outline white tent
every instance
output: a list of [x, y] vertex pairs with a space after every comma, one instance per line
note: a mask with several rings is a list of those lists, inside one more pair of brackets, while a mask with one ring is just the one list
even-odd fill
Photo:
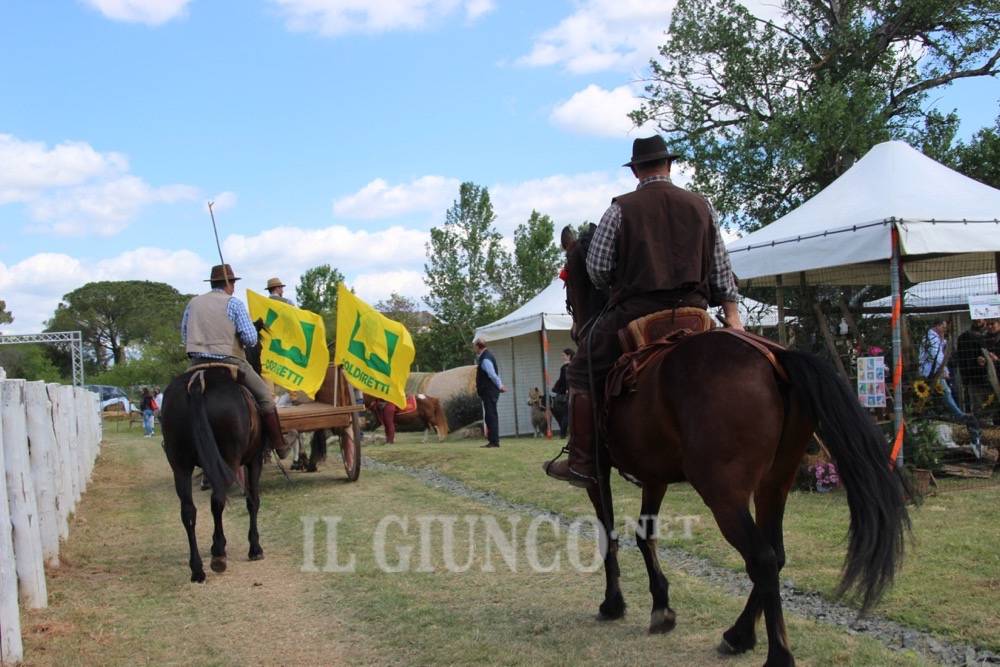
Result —
[[1000, 191], [964, 176], [932, 160], [903, 142], [891, 141], [876, 145], [844, 174], [804, 204], [773, 223], [728, 245], [734, 269], [742, 281], [752, 279], [754, 285], [775, 284], [775, 275], [783, 275], [785, 285], [798, 285], [800, 272], [805, 273], [806, 282], [828, 284], [886, 284], [890, 281], [886, 263], [891, 256], [891, 230], [893, 223], [899, 231], [901, 251], [908, 277], [915, 282], [957, 276], [954, 259], [939, 255], [974, 254], [964, 263], [972, 274], [993, 268], [993, 253], [1000, 250]]
[[[569, 334], [573, 320], [566, 310], [565, 289], [562, 281], [557, 278], [539, 294], [505, 317], [477, 329], [474, 336], [484, 338], [495, 356], [508, 392], [501, 394], [498, 407], [501, 436], [533, 433], [530, 411], [527, 405], [528, 392], [535, 387], [543, 389], [543, 357], [547, 356], [550, 389], [558, 377], [562, 351], [567, 348], [577, 349]], [[774, 327], [777, 323], [777, 308], [746, 299], [739, 307], [747, 327]], [[549, 346], [548, 355], [542, 355], [546, 338]]]
[[[910, 308], [938, 308], [952, 306], [961, 311], [968, 310], [968, 297], [972, 296], [998, 294], [996, 273], [990, 273], [975, 276], [929, 281], [912, 286], [904, 292], [903, 305]], [[866, 307], [877, 307], [890, 308], [892, 304], [892, 296], [882, 298], [864, 303]]]

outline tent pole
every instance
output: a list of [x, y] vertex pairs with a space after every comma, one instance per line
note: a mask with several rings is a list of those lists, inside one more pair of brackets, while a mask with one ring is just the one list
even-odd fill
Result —
[[905, 423], [902, 386], [903, 364], [902, 335], [902, 286], [900, 276], [901, 261], [898, 230], [893, 220], [891, 228], [891, 247], [890, 276], [893, 304], [891, 319], [893, 355], [893, 384], [895, 437], [890, 458], [890, 464], [899, 467], [904, 464], [903, 444]]
[[511, 385], [514, 413], [514, 432], [515, 438], [519, 436], [520, 432], [519, 428], [518, 409], [516, 362], [514, 342], [513, 335], [510, 339], [511, 363]]
[[779, 343], [784, 346], [787, 345], [787, 333], [785, 323], [785, 312], [784, 299], [783, 278], [781, 274], [776, 275], [776, 293], [778, 324], [778, 333]]
[[543, 313], [541, 317], [540, 339], [542, 354], [543, 386], [543, 392], [546, 420], [546, 439], [552, 439], [550, 396], [549, 390], [550, 380], [548, 364], [549, 346], [549, 342]]
[[1000, 252], [995, 252], [993, 257], [994, 261], [994, 268], [997, 280], [998, 289], [997, 292], [1000, 293]]

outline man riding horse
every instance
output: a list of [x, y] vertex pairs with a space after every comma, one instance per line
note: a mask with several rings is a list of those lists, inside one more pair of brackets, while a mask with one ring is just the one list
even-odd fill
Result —
[[568, 366], [570, 435], [567, 460], [549, 461], [543, 467], [549, 476], [584, 488], [596, 484], [593, 445], [593, 407], [603, 412], [604, 384], [608, 373], [623, 351], [617, 332], [633, 320], [658, 311], [687, 307], [722, 306], [728, 327], [743, 329], [737, 306], [739, 295], [713, 207], [703, 197], [674, 185], [669, 177], [671, 164], [678, 156], [670, 153], [662, 136], [635, 139], [631, 160], [625, 164], [639, 181], [636, 191], [614, 198], [600, 221], [586, 257], [587, 274], [597, 288], [610, 288], [610, 300], [604, 314], [575, 332], [579, 343], [577, 353]]
[[258, 336], [245, 305], [233, 296], [235, 288], [234, 282], [238, 280], [229, 264], [212, 266], [210, 279], [211, 291], [193, 298], [187, 305], [182, 319], [181, 334], [184, 345], [192, 366], [214, 362], [238, 366], [240, 381], [256, 399], [267, 439], [275, 450], [287, 452], [283, 440], [275, 403], [270, 389], [266, 383], [247, 361], [243, 349], [257, 345]]

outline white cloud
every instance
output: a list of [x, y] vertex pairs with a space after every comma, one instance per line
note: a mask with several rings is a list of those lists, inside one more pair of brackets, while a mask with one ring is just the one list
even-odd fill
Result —
[[213, 210], [216, 212], [228, 210], [233, 208], [237, 205], [238, 197], [236, 193], [229, 191], [225, 191], [215, 195], [209, 200], [213, 202]]
[[414, 300], [420, 303], [422, 299], [427, 293], [427, 288], [423, 281], [423, 270], [397, 270], [395, 271], [374, 272], [358, 274], [349, 283], [359, 297], [374, 307], [377, 302], [387, 299], [393, 292]]
[[389, 218], [415, 212], [442, 212], [449, 207], [458, 194], [460, 183], [459, 179], [432, 175], [426, 175], [400, 185], [391, 186], [384, 180], [380, 178], [373, 180], [356, 193], [337, 199], [333, 205], [333, 213], [340, 217], [355, 219], [376, 219]]
[[585, 0], [577, 4], [577, 10], [554, 27], [545, 31], [536, 39], [531, 52], [517, 61], [521, 64], [534, 67], [559, 65], [574, 73], [589, 73], [614, 69], [627, 70], [641, 67], [657, 53], [657, 47], [664, 39], [675, 0]]
[[189, 186], [177, 185], [153, 187], [134, 175], [123, 177], [91, 186], [83, 186], [60, 191], [54, 195], [29, 202], [29, 209], [37, 223], [33, 228], [37, 230], [64, 236], [79, 236], [91, 234], [102, 236], [111, 236], [124, 230], [143, 207], [158, 203], [174, 203], [198, 198], [198, 189]]
[[118, 21], [134, 23], [142, 23], [153, 26], [160, 25], [185, 15], [187, 6], [191, 0], [85, 0], [86, 3], [103, 14], [107, 18]]
[[128, 169], [127, 158], [118, 152], [100, 153], [84, 142], [67, 141], [50, 148], [41, 142], [22, 141], [9, 134], [0, 134], [0, 204], [23, 200], [31, 197], [37, 190], [45, 188], [75, 186], [99, 177], [120, 174]]
[[625, 85], [610, 90], [591, 84], [554, 108], [549, 119], [559, 127], [578, 134], [610, 137], [643, 136], [656, 132], [655, 124], [647, 123], [637, 129], [626, 114], [640, 107], [641, 101], [629, 86]]
[[371, 0], [271, 0], [285, 19], [288, 30], [319, 33], [324, 36], [333, 37], [351, 33], [375, 34], [397, 30], [415, 30], [423, 28], [433, 21], [449, 15], [463, 8], [467, 18], [472, 21], [494, 9], [493, 0], [382, 0], [375, 2]]
[[24, 141], [10, 135], [0, 134], [0, 206], [7, 204], [21, 204], [25, 206], [32, 221], [29, 228], [37, 232], [74, 236], [96, 235], [107, 236], [119, 233], [147, 206], [187, 201], [198, 197], [198, 189], [180, 184], [153, 186], [137, 176], [130, 174], [127, 157], [117, 152], [101, 153], [85, 142], [67, 141], [50, 148], [43, 143]]

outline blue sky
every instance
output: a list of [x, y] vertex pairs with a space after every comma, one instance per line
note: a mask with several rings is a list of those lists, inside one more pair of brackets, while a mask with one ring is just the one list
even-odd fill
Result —
[[[442, 222], [462, 180], [490, 187], [500, 228], [507, 236], [536, 208], [563, 224], [598, 219], [610, 197], [632, 185], [624, 168], [632, 137], [649, 134], [624, 119], [669, 18], [672, 1], [656, 0], [396, 0], [389, 2], [350, 0], [23, 0], [0, 5], [0, 295], [17, 318], [4, 332], [38, 331], [64, 293], [95, 279], [153, 279], [189, 292], [199, 291], [216, 254], [205, 202], [214, 199], [226, 258], [246, 280], [241, 286], [259, 289], [274, 274], [293, 286], [303, 270], [325, 262], [340, 268], [361, 296], [373, 302], [395, 291], [419, 298], [427, 229]], [[959, 108], [965, 136], [995, 119], [1000, 83], [987, 80], [963, 83], [939, 95], [942, 108]]]

